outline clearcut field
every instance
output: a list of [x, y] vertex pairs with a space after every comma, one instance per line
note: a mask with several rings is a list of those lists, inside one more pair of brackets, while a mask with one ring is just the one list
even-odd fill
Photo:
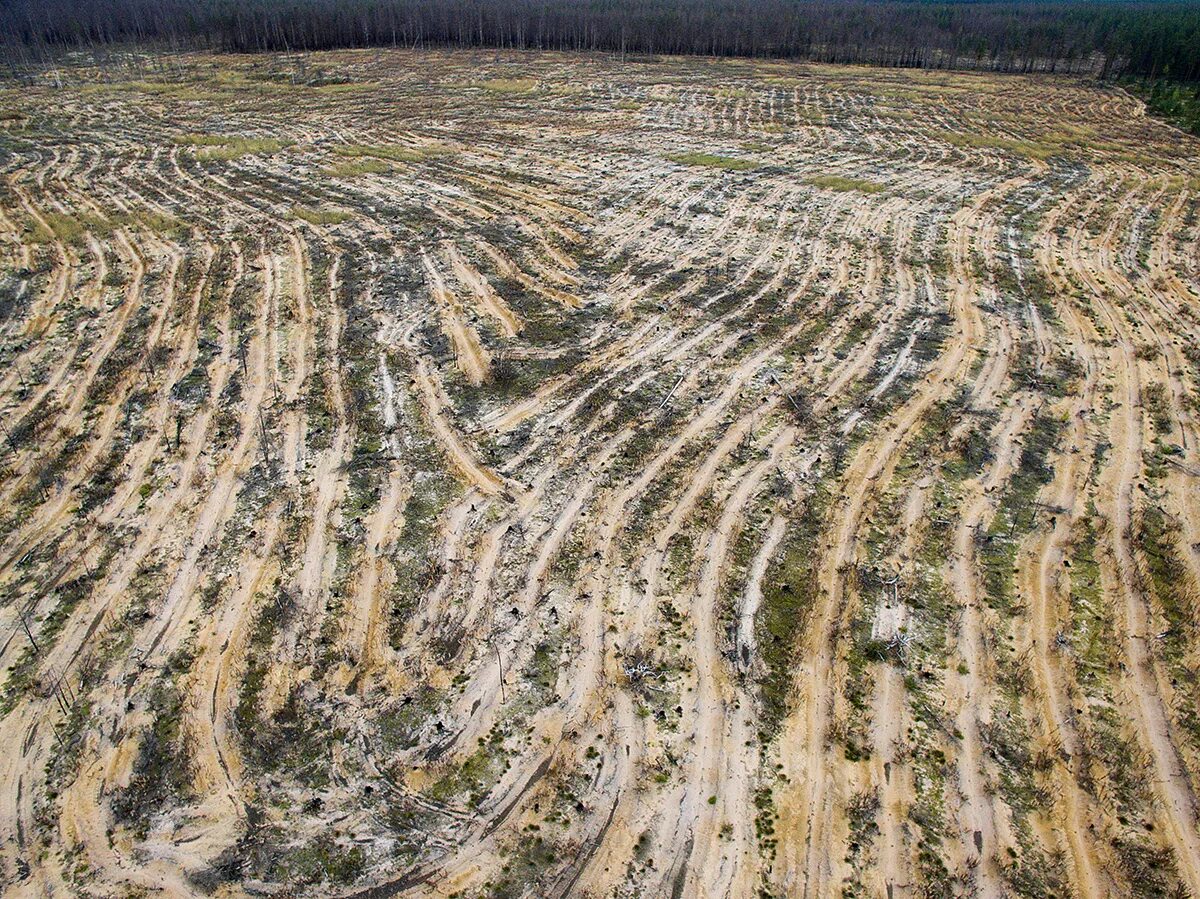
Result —
[[825, 67], [781, 62], [387, 50], [306, 55], [123, 57], [0, 85], [0, 879], [6, 896], [866, 897], [1200, 895], [1200, 422], [1199, 143], [1150, 118], [1123, 92], [1075, 79]]

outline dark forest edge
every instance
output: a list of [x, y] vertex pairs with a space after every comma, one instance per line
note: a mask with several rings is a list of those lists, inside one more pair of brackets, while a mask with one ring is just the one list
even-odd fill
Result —
[[1126, 84], [1132, 94], [1144, 101], [1150, 114], [1163, 119], [1194, 135], [1200, 136], [1200, 83], [1183, 84], [1176, 83], [1164, 78], [1152, 81], [1140, 80], [1128, 80]]
[[600, 51], [645, 54], [790, 57], [820, 62], [1021, 72], [1050, 71], [1200, 82], [1200, 5], [1169, 0], [1083, 0], [922, 2], [918, 0], [9, 0], [0, 6], [0, 38], [10, 59], [57, 48], [152, 42], [182, 48], [239, 51], [295, 51], [373, 46], [450, 47]]

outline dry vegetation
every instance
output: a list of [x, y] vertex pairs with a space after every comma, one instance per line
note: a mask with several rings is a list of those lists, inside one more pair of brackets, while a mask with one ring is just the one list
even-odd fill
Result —
[[1143, 116], [1132, 98], [1075, 81], [691, 60], [624, 62], [596, 57], [351, 52], [302, 57], [184, 57], [138, 71], [72, 68], [56, 86], [0, 87], [0, 560], [3, 690], [0, 700], [0, 878], [12, 896], [893, 896], [1200, 895], [1200, 592], [1198, 175], [1194, 142]]

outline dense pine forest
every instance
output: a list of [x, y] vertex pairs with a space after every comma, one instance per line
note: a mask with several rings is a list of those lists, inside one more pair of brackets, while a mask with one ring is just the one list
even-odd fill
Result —
[[11, 60], [20, 63], [43, 57], [45, 49], [133, 42], [236, 51], [305, 50], [371, 46], [464, 47], [606, 51], [633, 54], [681, 54], [798, 58], [837, 63], [853, 62], [902, 67], [987, 69], [997, 71], [1065, 71], [1189, 82], [1200, 78], [1200, 6], [1186, 2], [883, 2], [879, 0], [467, 0], [95, 0], [11, 0], [0, 7], [0, 28]]

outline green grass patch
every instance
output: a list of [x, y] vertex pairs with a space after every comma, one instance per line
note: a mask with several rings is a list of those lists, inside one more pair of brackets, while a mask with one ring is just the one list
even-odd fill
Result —
[[800, 637], [817, 593], [818, 543], [827, 525], [825, 519], [831, 496], [822, 485], [808, 498], [799, 514], [789, 522], [782, 549], [769, 566], [763, 579], [761, 603], [756, 622], [756, 642], [765, 666], [765, 673], [759, 681], [762, 712], [760, 728], [764, 737], [774, 736], [790, 707]]
[[90, 233], [101, 239], [109, 235], [115, 227], [113, 223], [98, 215], [86, 213], [69, 214], [50, 212], [43, 216], [55, 236], [64, 243], [75, 245], [82, 245], [87, 234]]
[[55, 212], [46, 213], [43, 217], [49, 226], [51, 234], [38, 224], [35, 228], [35, 242], [44, 243], [53, 238], [75, 246], [82, 246], [89, 234], [100, 240], [107, 238], [118, 228], [144, 228], [165, 236], [180, 238], [186, 235], [188, 225], [169, 215], [150, 211], [139, 211], [112, 215], [107, 217], [90, 213], [77, 213], [71, 214]]
[[276, 153], [288, 146], [293, 142], [271, 138], [250, 138], [233, 135], [221, 135], [201, 133], [187, 133], [175, 136], [175, 142], [181, 145], [195, 148], [195, 154], [198, 159], [209, 161], [230, 161], [246, 155], [268, 155]]
[[757, 163], [751, 160], [737, 158], [697, 152], [668, 155], [668, 160], [684, 165], [717, 168], [729, 171], [746, 171], [756, 167]]
[[316, 209], [297, 205], [292, 207], [291, 213], [294, 218], [300, 219], [314, 225], [329, 225], [338, 224], [352, 217], [349, 213], [340, 210]]
[[359, 158], [340, 161], [322, 170], [323, 174], [331, 177], [346, 178], [353, 178], [368, 174], [385, 174], [391, 172], [391, 166], [382, 160], [371, 158]]
[[512, 93], [517, 94], [530, 92], [536, 87], [537, 81], [532, 78], [498, 78], [475, 82], [472, 85], [490, 92], [499, 93]]
[[369, 159], [408, 163], [416, 163], [447, 155], [450, 151], [445, 147], [438, 145], [432, 145], [417, 147], [406, 147], [395, 145], [342, 144], [333, 147], [333, 151], [339, 155], [354, 159]]
[[136, 80], [85, 84], [78, 87], [79, 93], [85, 96], [118, 96], [128, 94], [138, 94], [187, 102], [213, 102], [231, 99], [234, 95], [228, 91], [212, 90], [185, 82]]
[[1061, 143], [1053, 141], [1043, 141], [1021, 140], [977, 133], [941, 132], [935, 136], [958, 148], [989, 149], [1001, 150], [1030, 159], [1045, 160], [1062, 151]]
[[884, 192], [887, 188], [883, 185], [869, 180], [835, 175], [822, 175], [805, 178], [806, 183], [820, 188], [842, 192], [859, 192], [869, 194], [876, 194]]

